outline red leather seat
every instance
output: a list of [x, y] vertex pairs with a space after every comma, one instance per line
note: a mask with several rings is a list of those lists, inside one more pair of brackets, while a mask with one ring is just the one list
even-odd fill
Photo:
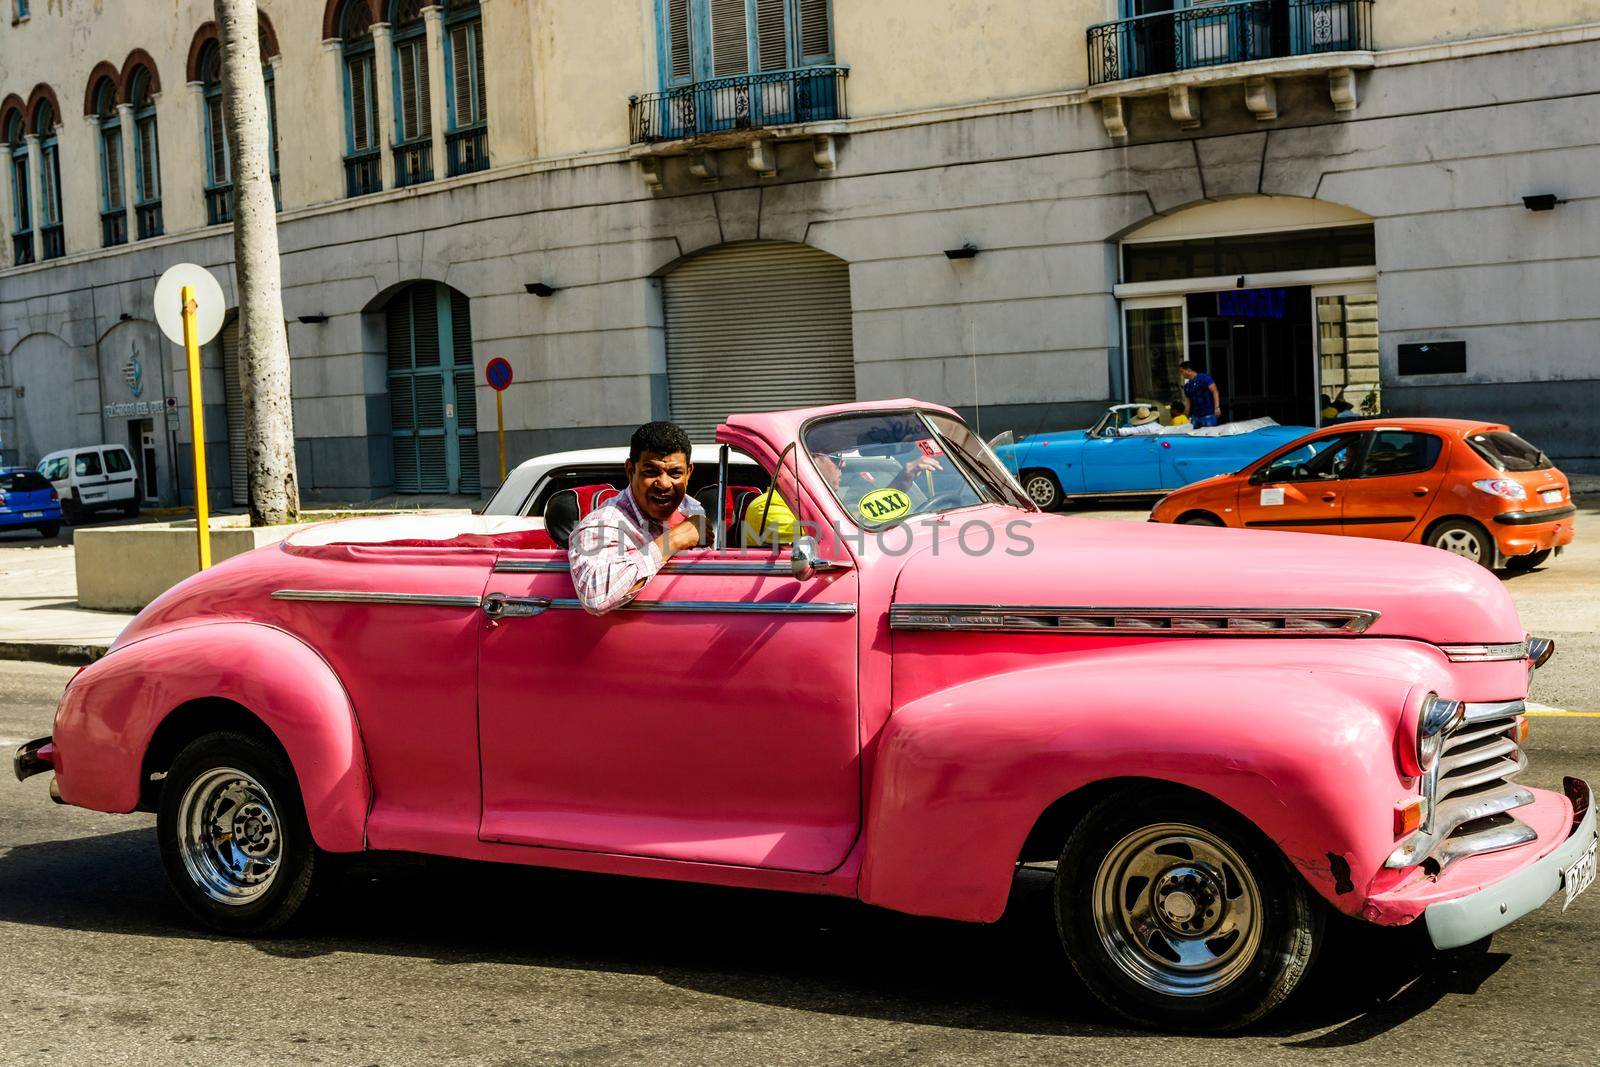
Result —
[[581, 519], [619, 494], [619, 489], [608, 484], [597, 484], [577, 487], [561, 490], [551, 495], [547, 500], [544, 509], [545, 531], [557, 547], [566, 548], [573, 530]]

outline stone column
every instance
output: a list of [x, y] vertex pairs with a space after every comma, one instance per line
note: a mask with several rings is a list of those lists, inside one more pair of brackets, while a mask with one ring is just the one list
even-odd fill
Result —
[[13, 168], [10, 145], [0, 145], [0, 177], [0, 217], [5, 221], [0, 231], [4, 236], [4, 244], [0, 251], [0, 266], [14, 266], [11, 236], [15, 227], [14, 206], [12, 183]]
[[443, 9], [438, 4], [422, 8], [426, 34], [426, 42], [429, 58], [428, 66], [431, 136], [434, 173], [436, 179], [447, 177], [448, 172], [445, 142], [450, 101], [445, 98], [445, 64], [449, 62], [448, 45], [444, 38]]
[[123, 185], [123, 200], [128, 216], [128, 239], [130, 243], [139, 239], [137, 224], [137, 211], [135, 205], [138, 187], [135, 145], [136, 136], [133, 104], [122, 103], [117, 105], [122, 143], [123, 165], [122, 169]]
[[[298, 205], [348, 197], [348, 188], [344, 163], [350, 136], [345, 119], [345, 78], [342, 43], [337, 37], [322, 40], [317, 74], [311, 83], [321, 93], [324, 86], [331, 86], [337, 106], [310, 109], [310, 115], [291, 103], [290, 110], [296, 117], [297, 159], [307, 165], [307, 173], [291, 166], [290, 173], [280, 176], [286, 191], [286, 202]], [[276, 86], [281, 109], [287, 92], [292, 101], [304, 100], [305, 86], [287, 86], [279, 82]], [[326, 177], [336, 174], [336, 183], [330, 187]], [[325, 157], [330, 149], [336, 150], [332, 161]]]
[[42, 257], [43, 251], [41, 230], [44, 224], [43, 201], [41, 186], [42, 167], [40, 138], [35, 133], [27, 133], [24, 137], [27, 150], [30, 188], [29, 204], [31, 219], [30, 237], [32, 244], [34, 262], [38, 262]]
[[374, 44], [374, 78], [376, 94], [376, 138], [381, 154], [380, 164], [384, 190], [394, 189], [396, 176], [392, 148], [394, 131], [392, 110], [394, 57], [390, 24], [386, 22], [372, 23], [370, 29]]
[[[103, 200], [104, 172], [100, 134], [100, 116], [91, 113], [83, 116], [88, 151], [84, 161], [89, 165], [75, 165], [64, 168], [68, 173], [63, 175], [63, 185], [73, 185], [73, 194], [67, 200], [77, 207], [67, 224], [74, 237], [74, 247], [97, 248], [105, 246], [102, 213], [106, 207]], [[92, 215], [92, 219], [81, 219], [81, 215]]]

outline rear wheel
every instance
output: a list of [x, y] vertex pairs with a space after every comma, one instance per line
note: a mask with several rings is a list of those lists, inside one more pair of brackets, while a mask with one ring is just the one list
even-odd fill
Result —
[[1509, 557], [1506, 562], [1507, 568], [1513, 572], [1524, 573], [1541, 566], [1547, 562], [1553, 554], [1553, 550], [1547, 549], [1537, 551], [1527, 555]]
[[61, 525], [59, 522], [42, 524], [37, 528], [45, 539], [52, 539], [59, 535]]
[[1063, 506], [1064, 496], [1058, 479], [1051, 471], [1040, 469], [1024, 471], [1022, 478], [1022, 485], [1030, 500], [1043, 511], [1057, 511]]
[[136, 517], [140, 514], [141, 506], [139, 497], [136, 495], [124, 504], [122, 511], [124, 516], [129, 518]]
[[1476, 523], [1465, 519], [1449, 519], [1433, 527], [1428, 534], [1427, 543], [1435, 547], [1470, 560], [1489, 568], [1493, 563], [1494, 543], [1485, 530]]
[[82, 523], [84, 519], [84, 513], [79, 502], [79, 497], [74, 489], [71, 494], [60, 501], [63, 520], [67, 525], [77, 525]]
[[203, 923], [228, 934], [257, 935], [275, 932], [293, 919], [310, 894], [320, 854], [312, 842], [295, 776], [283, 754], [257, 738], [234, 731], [203, 736], [181, 750], [166, 778], [158, 812], [157, 835], [164, 868], [180, 902]]
[[1295, 990], [1311, 966], [1321, 939], [1323, 913], [1302, 878], [1253, 826], [1229, 810], [1185, 791], [1160, 790], [1110, 797], [1090, 811], [1069, 836], [1057, 867], [1056, 924], [1069, 961], [1090, 992], [1113, 1012], [1140, 1025], [1195, 1031], [1224, 1031], [1246, 1025], [1273, 1010]]

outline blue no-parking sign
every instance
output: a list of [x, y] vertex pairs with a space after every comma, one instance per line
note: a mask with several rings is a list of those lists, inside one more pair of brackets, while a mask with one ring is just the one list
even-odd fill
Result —
[[512, 382], [512, 368], [506, 359], [497, 357], [488, 362], [485, 373], [487, 383], [497, 391], [504, 391]]

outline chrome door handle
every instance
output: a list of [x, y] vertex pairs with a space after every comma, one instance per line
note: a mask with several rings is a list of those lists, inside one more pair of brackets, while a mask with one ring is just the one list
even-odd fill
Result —
[[551, 607], [551, 598], [541, 596], [527, 597], [513, 597], [497, 592], [484, 596], [481, 607], [483, 612], [491, 621], [498, 621], [505, 618], [538, 616]]
[[1333, 493], [1324, 493], [1321, 498], [1323, 501], [1331, 503], [1336, 502], [1337, 498], [1337, 495]]
[[1425, 497], [1429, 491], [1427, 487], [1418, 487], [1413, 489], [1413, 495], [1416, 497]]

